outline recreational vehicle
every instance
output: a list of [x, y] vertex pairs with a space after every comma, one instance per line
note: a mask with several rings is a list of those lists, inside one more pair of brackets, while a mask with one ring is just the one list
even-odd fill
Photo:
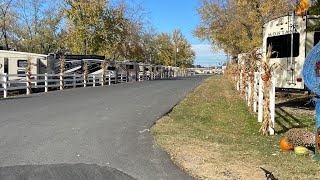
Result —
[[[104, 56], [94, 55], [63, 55], [63, 57], [65, 60], [65, 73], [70, 74], [70, 73], [81, 74], [83, 73], [83, 69], [84, 63], [87, 63], [89, 73], [93, 73], [100, 70], [101, 69], [101, 65], [102, 61], [106, 58]], [[48, 68], [48, 73], [51, 74], [56, 74], [60, 73], [60, 60], [62, 57], [62, 55], [51, 54], [49, 54], [49, 61], [48, 65], [50, 65]]]
[[267, 47], [271, 44], [273, 53], [270, 60], [270, 65], [274, 64], [278, 67], [274, 69], [274, 75], [276, 82], [276, 87], [282, 89], [305, 89], [304, 83], [302, 77], [302, 69], [305, 58], [308, 53], [312, 48], [316, 44], [317, 44], [320, 38], [320, 31], [307, 32], [306, 28], [310, 27], [315, 24], [318, 20], [320, 16], [310, 15], [305, 16], [297, 15], [288, 15], [270, 21], [264, 24], [263, 29], [263, 44], [262, 49], [263, 57], [266, 57]]
[[27, 61], [30, 60], [32, 65], [31, 72], [33, 74], [43, 74], [47, 72], [47, 67], [48, 63], [47, 59], [48, 55], [31, 53], [23, 52], [12, 51], [0, 50], [0, 74], [5, 74], [3, 73], [12, 74], [16, 74], [20, 76], [14, 77], [9, 77], [9, 80], [23, 78], [21, 77], [25, 77], [27, 64]]

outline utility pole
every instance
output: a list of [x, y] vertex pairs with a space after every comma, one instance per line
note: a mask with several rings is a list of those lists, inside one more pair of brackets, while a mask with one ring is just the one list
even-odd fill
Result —
[[175, 54], [175, 66], [177, 66], [177, 53], [179, 52], [179, 48], [176, 47]]

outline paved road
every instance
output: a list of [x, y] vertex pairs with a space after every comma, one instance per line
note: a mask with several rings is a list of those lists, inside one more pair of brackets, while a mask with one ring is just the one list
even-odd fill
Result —
[[11, 99], [0, 99], [0, 179], [14, 177], [19, 180], [25, 177], [32, 179], [94, 179], [128, 179], [192, 179], [171, 162], [169, 156], [156, 145], [149, 130], [157, 119], [168, 112], [184, 97], [209, 76], [198, 76], [185, 78], [139, 82], [100, 87], [79, 88], [61, 91], [56, 91]]

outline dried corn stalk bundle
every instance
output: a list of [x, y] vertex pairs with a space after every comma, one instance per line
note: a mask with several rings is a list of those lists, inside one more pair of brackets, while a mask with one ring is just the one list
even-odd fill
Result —
[[61, 83], [60, 81], [61, 85], [60, 83], [60, 89], [63, 89], [64, 88], [64, 84], [65, 70], [65, 58], [62, 56], [60, 59], [60, 75]]
[[251, 89], [250, 95], [251, 93], [251, 95], [249, 99], [249, 111], [252, 112], [253, 112], [254, 96], [255, 88], [254, 90], [254, 85], [255, 81], [254, 83], [255, 78], [254, 75], [256, 71], [257, 73], [258, 69], [257, 63], [259, 60], [259, 56], [256, 52], [256, 50], [255, 49], [252, 53], [251, 51], [250, 57], [250, 61], [249, 66], [250, 64], [249, 73], [249, 78]]
[[261, 74], [261, 78], [263, 81], [264, 88], [264, 92], [263, 97], [264, 97], [263, 110], [263, 120], [262, 125], [259, 131], [264, 135], [267, 135], [269, 131], [269, 127], [274, 127], [271, 120], [270, 113], [270, 88], [271, 82], [272, 72], [277, 66], [275, 63], [271, 65], [270, 64], [270, 60], [272, 53], [272, 48], [273, 47], [269, 46], [267, 52], [266, 58], [265, 61], [261, 61], [261, 68], [263, 72], [262, 76]]
[[89, 73], [88, 66], [87, 62], [85, 62], [83, 67], [84, 75], [84, 79], [87, 83], [88, 79], [88, 75]]
[[107, 64], [106, 60], [103, 60], [102, 64], [101, 62], [102, 76], [102, 82], [104, 86], [106, 82], [106, 68]]

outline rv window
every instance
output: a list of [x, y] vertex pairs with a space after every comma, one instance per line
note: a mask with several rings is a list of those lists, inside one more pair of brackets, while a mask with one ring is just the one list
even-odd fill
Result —
[[4, 73], [8, 73], [8, 58], [4, 58]]
[[17, 66], [20, 67], [27, 67], [27, 60], [18, 60], [17, 62]]
[[[291, 34], [287, 34], [287, 35], [276, 36], [270, 37], [267, 38], [267, 47], [270, 45], [272, 45], [272, 51], [276, 53], [273, 53], [271, 57], [272, 58], [278, 58], [291, 57]], [[299, 43], [300, 35], [299, 33], [294, 33], [293, 36], [293, 57], [295, 57], [299, 56], [299, 47], [300, 41]]]
[[[24, 70], [17, 70], [17, 74], [19, 74], [18, 78], [19, 77], [25, 77], [26, 71]], [[21, 74], [21, 75], [20, 76], [20, 74]]]
[[129, 65], [128, 69], [134, 69], [134, 65]]
[[320, 32], [315, 32], [314, 35], [314, 47], [320, 40]]
[[112, 66], [108, 66], [107, 69], [108, 70], [115, 70], [116, 68]]

